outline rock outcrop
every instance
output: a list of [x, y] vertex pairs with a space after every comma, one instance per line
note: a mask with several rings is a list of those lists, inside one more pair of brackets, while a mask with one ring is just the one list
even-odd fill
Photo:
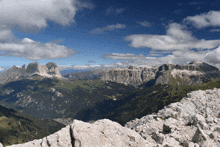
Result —
[[101, 76], [102, 81], [112, 81], [120, 83], [135, 85], [136, 86], [155, 78], [155, 75], [158, 69], [158, 67], [154, 66], [138, 67], [132, 66], [130, 66], [126, 69], [114, 69], [108, 70], [110, 69], [104, 69], [102, 73], [102, 78]]
[[173, 146], [178, 147], [182, 146], [193, 147], [209, 147], [220, 146], [220, 98], [220, 89], [216, 89], [211, 90], [201, 91], [202, 90], [192, 92], [187, 94], [187, 97], [183, 98], [180, 102], [173, 103], [161, 110], [157, 114], [153, 114], [145, 116], [139, 119], [137, 119], [127, 122], [125, 126], [134, 130], [140, 134], [150, 145], [148, 146], [154, 146], [163, 147], [167, 146], [169, 147]]
[[128, 128], [123, 127], [119, 124], [115, 122], [113, 122], [107, 119], [102, 119], [104, 120], [99, 120], [93, 123], [93, 124], [82, 122], [83, 121], [74, 120], [72, 124], [67, 126], [59, 131], [42, 139], [35, 140], [22, 144], [15, 145], [9, 146], [7, 147], [129, 147], [127, 146], [136, 147], [147, 147], [146, 145], [146, 141], [136, 132]]
[[220, 70], [217, 68], [211, 65], [207, 64], [203, 62], [195, 61], [193, 61], [186, 65], [182, 65], [164, 64], [159, 67], [154, 66], [148, 67], [140, 67], [130, 66], [126, 69], [119, 69], [103, 70], [102, 77], [100, 78], [104, 81], [112, 81], [120, 83], [129, 84], [136, 86], [145, 83], [152, 81], [155, 81], [151, 84], [169, 84], [175, 82], [179, 85], [189, 85], [194, 84], [198, 85], [202, 83], [207, 80], [215, 79], [219, 79], [220, 75]]
[[3, 83], [14, 79], [25, 78], [31, 77], [35, 75], [39, 75], [43, 77], [53, 78], [54, 77], [63, 79], [67, 79], [61, 76], [63, 75], [60, 74], [58, 66], [55, 63], [51, 62], [50, 62], [45, 65], [42, 66], [42, 68], [38, 62], [35, 62], [33, 63], [28, 64], [27, 69], [25, 69], [25, 65], [21, 66], [23, 67], [21, 68], [14, 66], [13, 66], [9, 69], [1, 73], [0, 74], [0, 83]]

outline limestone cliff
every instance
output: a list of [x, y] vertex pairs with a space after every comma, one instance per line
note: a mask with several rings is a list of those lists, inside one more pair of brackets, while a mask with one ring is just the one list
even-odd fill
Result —
[[37, 62], [32, 63], [28, 64], [27, 69], [25, 69], [25, 65], [21, 66], [23, 67], [21, 68], [14, 66], [13, 66], [7, 70], [1, 73], [0, 74], [0, 83], [3, 83], [12, 80], [22, 78], [30, 78], [35, 75], [39, 75], [43, 77], [53, 78], [54, 77], [64, 79], [66, 79], [60, 74], [58, 66], [55, 63], [51, 62], [47, 63], [46, 65], [40, 66], [41, 65]]
[[182, 65], [164, 64], [159, 67], [157, 74], [156, 72], [155, 80], [155, 84], [160, 84], [158, 83], [165, 84], [171, 84], [175, 83], [179, 85], [189, 85], [194, 84], [198, 85], [204, 82], [205, 81], [213, 79], [219, 79], [220, 75], [220, 70], [217, 68], [213, 66], [206, 63], [197, 61], [193, 61], [186, 65]]
[[101, 79], [104, 81], [112, 81], [120, 83], [129, 84], [136, 86], [145, 83], [152, 81], [154, 81], [154, 84], [169, 84], [175, 82], [180, 85], [185, 84], [189, 85], [190, 84], [196, 84], [198, 85], [207, 80], [215, 79], [219, 79], [220, 75], [220, 70], [217, 68], [206, 63], [197, 61], [193, 61], [188, 64], [184, 65], [182, 65], [164, 64], [158, 67], [156, 66], [152, 66], [140, 67], [130, 66], [126, 69], [113, 69], [109, 70], [107, 69], [103, 70]]
[[139, 85], [150, 80], [155, 78], [155, 75], [157, 71], [158, 70], [156, 66], [150, 66], [140, 67], [130, 66], [126, 69], [113, 69], [109, 70], [107, 69], [103, 70], [101, 79], [104, 81], [112, 81], [120, 83], [135, 85]]

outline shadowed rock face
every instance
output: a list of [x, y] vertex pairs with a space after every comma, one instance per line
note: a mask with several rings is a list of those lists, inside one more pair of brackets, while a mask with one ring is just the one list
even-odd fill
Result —
[[42, 72], [42, 70], [40, 64], [37, 62], [32, 63], [28, 64], [26, 71], [26, 73], [33, 73], [38, 72]]
[[187, 85], [192, 84], [200, 84], [206, 80], [209, 80], [213, 78], [217, 78], [217, 80], [220, 76], [220, 72], [219, 69], [206, 63], [197, 61], [193, 61], [186, 65], [182, 65], [164, 64], [159, 67], [140, 67], [130, 66], [126, 69], [119, 69], [103, 70], [102, 77], [100, 78], [104, 81], [112, 81], [120, 83], [129, 84], [136, 86], [152, 80], [155, 80], [155, 84], [167, 84], [171, 83], [170, 78], [178, 78], [182, 79], [182, 81], [178, 81], [178, 84], [182, 85], [183, 84]]
[[48, 74], [55, 75], [61, 75], [58, 67], [56, 64], [57, 63], [50, 62], [46, 64], [47, 70], [48, 70]]
[[27, 77], [31, 77], [32, 75], [37, 74], [44, 77], [50, 77], [48, 78], [55, 77], [64, 79], [60, 73], [59, 70], [58, 65], [57, 67], [56, 63], [50, 62], [45, 65], [42, 66], [42, 68], [38, 62], [35, 62], [33, 63], [28, 64], [27, 69], [25, 69], [25, 65], [22, 66], [22, 68], [19, 68], [15, 66], [13, 66], [9, 69], [1, 73], [0, 74], [0, 83], [5, 83], [3, 82], [9, 81], [15, 79], [23, 78]]

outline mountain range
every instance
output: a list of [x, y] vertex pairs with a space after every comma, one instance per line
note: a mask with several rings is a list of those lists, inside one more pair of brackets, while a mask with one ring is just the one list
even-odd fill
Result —
[[110, 69], [96, 70], [78, 73], [66, 74], [60, 74], [58, 66], [51, 61], [45, 65], [41, 66], [36, 62], [30, 63], [26, 69], [24, 64], [21, 68], [14, 66], [0, 74], [0, 103], [5, 107], [14, 109], [20, 113], [42, 119], [47, 118], [51, 118], [66, 125], [70, 124], [73, 119], [77, 119], [89, 122], [93, 122], [99, 119], [107, 118], [117, 122], [122, 125], [132, 120], [157, 112], [170, 104], [174, 102], [178, 102], [190, 92], [201, 89], [203, 90], [216, 88], [220, 88], [220, 84], [219, 80], [220, 74], [220, 70], [213, 66], [203, 62], [195, 61], [185, 65], [164, 64], [160, 66], [130, 66], [126, 69]]

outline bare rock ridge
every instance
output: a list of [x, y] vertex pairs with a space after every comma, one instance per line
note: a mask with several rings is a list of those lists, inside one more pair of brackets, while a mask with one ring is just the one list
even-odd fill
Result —
[[10, 80], [22, 78], [26, 77], [30, 77], [34, 75], [39, 75], [45, 77], [51, 78], [54, 77], [64, 79], [66, 79], [60, 74], [58, 66], [57, 67], [56, 63], [50, 62], [45, 65], [41, 66], [40, 65], [38, 62], [35, 62], [33, 63], [28, 64], [27, 69], [25, 69], [25, 63], [21, 68], [14, 66], [13, 66], [9, 69], [1, 73], [0, 74], [0, 83], [3, 83]]
[[219, 79], [220, 75], [220, 71], [218, 68], [203, 62], [197, 61], [193, 61], [186, 65], [182, 65], [164, 64], [159, 67], [155, 66], [145, 66], [140, 67], [130, 66], [126, 69], [116, 69], [106, 70], [108, 69], [103, 70], [102, 77], [100, 78], [104, 81], [112, 81], [120, 83], [129, 84], [136, 86], [150, 81], [154, 81], [156, 85], [157, 84], [169, 84], [173, 80], [175, 79], [173, 78], [178, 79], [178, 83], [179, 85], [188, 84], [186, 85], [193, 84], [200, 84], [206, 80], [211, 80], [209, 79], [215, 78]]
[[192, 92], [187, 94], [187, 97], [183, 98], [180, 102], [173, 103], [168, 106], [166, 106], [156, 114], [147, 115], [139, 119], [137, 119], [127, 122], [125, 126], [134, 130], [140, 134], [148, 143], [148, 146], [152, 146], [152, 147], [157, 145], [163, 147], [167, 146], [184, 147], [220, 147], [220, 106], [220, 89], [216, 89], [201, 91], [202, 90]]
[[98, 120], [91, 124], [76, 120], [74, 120], [72, 124], [67, 126], [59, 131], [42, 139], [35, 140], [22, 144], [7, 146], [9, 147], [78, 147], [126, 147], [130, 146], [135, 147], [219, 147], [220, 145], [220, 89], [215, 88], [212, 90], [206, 90], [204, 91], [200, 90], [189, 93], [179, 102], [173, 103], [165, 107], [156, 114], [156, 113], [145, 116], [139, 119], [136, 119], [126, 123], [125, 128], [116, 122], [111, 121], [107, 119]]
[[115, 122], [113, 122], [107, 119], [102, 119], [104, 120], [99, 120], [95, 122], [93, 124], [82, 122], [83, 121], [74, 120], [72, 124], [67, 126], [59, 131], [42, 139], [35, 140], [22, 144], [15, 145], [9, 146], [7, 147], [126, 147], [130, 146], [135, 147], [145, 147], [146, 141], [136, 132], [128, 128], [123, 127], [119, 124]]

